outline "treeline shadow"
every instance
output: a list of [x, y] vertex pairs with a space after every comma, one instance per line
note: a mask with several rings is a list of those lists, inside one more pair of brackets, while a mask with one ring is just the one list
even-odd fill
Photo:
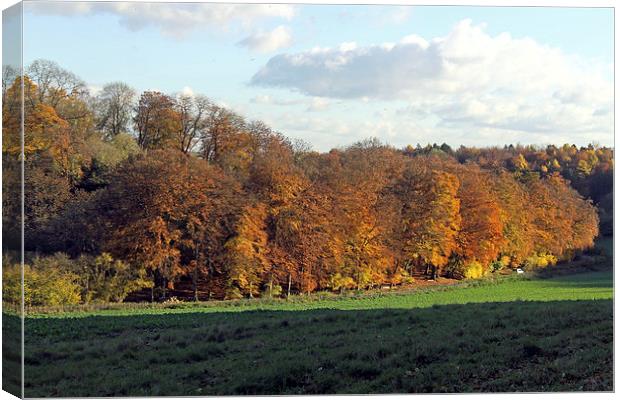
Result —
[[351, 393], [481, 392], [612, 390], [613, 306], [611, 299], [585, 301], [516, 302], [449, 305], [415, 309], [264, 311], [168, 314], [164, 315], [98, 316], [26, 320], [25, 389], [27, 397], [63, 397], [173, 395], [253, 395]]
[[2, 313], [2, 390], [21, 398], [22, 384], [22, 364], [21, 349], [22, 339], [21, 320], [19, 316], [6, 314]]

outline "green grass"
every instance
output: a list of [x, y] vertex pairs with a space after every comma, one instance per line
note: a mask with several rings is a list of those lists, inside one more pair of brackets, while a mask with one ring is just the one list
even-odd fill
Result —
[[539, 301], [610, 299], [612, 292], [611, 270], [603, 271], [573, 275], [551, 279], [540, 279], [516, 276], [496, 278], [478, 281], [467, 281], [452, 287], [435, 287], [404, 292], [391, 292], [351, 293], [343, 295], [324, 293], [307, 296], [295, 296], [290, 299], [263, 299], [193, 303], [189, 302], [168, 305], [156, 304], [129, 304], [109, 305], [107, 309], [84, 310], [61, 312], [30, 313], [30, 318], [56, 318], [101, 316], [106, 315], [115, 316], [191, 313], [240, 312], [262, 310], [299, 311], [321, 309], [357, 310], [384, 309], [405, 309], [430, 307], [435, 305], [518, 301], [522, 300]]
[[468, 283], [463, 287], [408, 293], [376, 294], [352, 297], [297, 299], [293, 301], [251, 301], [172, 309], [130, 309], [46, 315], [26, 318], [26, 397], [62, 396], [67, 397], [99, 396], [360, 393], [612, 390], [613, 324], [613, 293], [612, 274], [610, 270], [545, 279], [508, 279], [492, 282]]

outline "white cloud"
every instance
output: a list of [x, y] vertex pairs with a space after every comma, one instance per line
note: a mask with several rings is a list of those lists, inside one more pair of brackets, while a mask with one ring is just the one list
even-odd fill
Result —
[[307, 111], [323, 111], [327, 109], [330, 104], [330, 103], [327, 99], [318, 97], [313, 97], [307, 109]]
[[405, 45], [407, 44], [416, 45], [423, 49], [427, 49], [430, 45], [429, 42], [420, 36], [415, 34], [414, 34], [403, 37], [400, 41], [401, 44]]
[[290, 31], [290, 29], [284, 26], [278, 26], [273, 30], [268, 32], [260, 31], [255, 33], [239, 42], [238, 45], [243, 47], [247, 47], [249, 50], [260, 53], [269, 53], [282, 48], [289, 47], [292, 42], [292, 37]]
[[426, 116], [437, 121], [436, 126], [456, 128], [507, 130], [513, 132], [526, 132], [603, 135], [613, 133], [613, 86], [604, 72], [605, 66], [597, 66], [527, 38], [514, 38], [506, 32], [494, 37], [486, 33], [484, 25], [473, 25], [469, 19], [457, 24], [446, 36], [428, 40], [416, 35], [407, 36], [397, 43], [368, 46], [362, 46], [346, 43], [334, 48], [318, 48], [295, 54], [283, 54], [272, 57], [266, 65], [255, 74], [251, 81], [253, 85], [288, 88], [310, 96], [371, 101], [378, 99], [406, 101], [409, 105], [401, 113]]
[[286, 106], [297, 105], [305, 103], [308, 100], [304, 99], [285, 99], [275, 98], [269, 95], [258, 95], [250, 100], [252, 103], [269, 105]]
[[181, 91], [181, 95], [190, 97], [194, 97], [195, 93], [193, 89], [192, 88], [188, 86], [184, 86], [182, 90]]
[[258, 95], [251, 99], [250, 100], [251, 103], [258, 104], [270, 104], [271, 102], [271, 96], [267, 95]]
[[99, 85], [96, 85], [92, 84], [87, 86], [88, 92], [89, 90], [90, 95], [95, 96], [97, 96], [103, 89], [103, 87]]
[[441, 67], [441, 60], [438, 54], [433, 54], [417, 44], [399, 44], [392, 46], [377, 46], [361, 47], [353, 43], [344, 43], [336, 48], [314, 48], [305, 52], [294, 54], [283, 54], [272, 57], [264, 67], [253, 76], [251, 82], [256, 85], [292, 88], [309, 95], [344, 98], [375, 97], [385, 98], [401, 96], [404, 91], [415, 87], [416, 83], [426, 79], [438, 77]]
[[401, 24], [408, 21], [411, 16], [412, 6], [394, 6], [390, 7], [390, 11], [383, 19], [383, 23], [397, 24]]
[[265, 105], [285, 106], [306, 105], [306, 111], [325, 111], [331, 103], [328, 99], [317, 97], [307, 98], [287, 99], [275, 98], [269, 95], [258, 95], [249, 100], [251, 103]]
[[192, 3], [156, 3], [134, 2], [45, 2], [28, 2], [25, 7], [25, 11], [46, 15], [75, 16], [101, 14], [111, 14], [117, 16], [120, 24], [130, 30], [135, 31], [151, 26], [158, 28], [165, 35], [176, 37], [182, 37], [191, 31], [199, 28], [226, 29], [233, 22], [238, 22], [247, 27], [251, 27], [256, 20], [270, 18], [277, 18], [289, 20], [296, 15], [296, 6], [284, 4], [236, 4]]
[[[321, 135], [338, 136], [343, 136], [342, 144], [349, 143], [357, 125], [352, 124], [342, 120], [328, 119], [317, 116], [310, 116], [285, 114], [274, 120], [266, 119], [273, 125], [286, 132], [290, 131], [295, 132], [297, 131], [311, 133], [307, 136]], [[331, 144], [340, 142], [332, 140]]]
[[342, 117], [338, 118], [330, 118], [322, 114], [302, 114], [287, 113], [276, 116], [272, 114], [261, 118], [267, 123], [288, 135], [310, 141], [319, 151], [328, 151], [332, 148], [351, 145], [355, 142], [371, 137], [376, 137], [393, 145], [400, 146], [418, 142], [425, 143], [438, 141], [436, 130], [426, 130], [406, 121], [395, 119], [390, 114], [381, 117], [353, 118]]

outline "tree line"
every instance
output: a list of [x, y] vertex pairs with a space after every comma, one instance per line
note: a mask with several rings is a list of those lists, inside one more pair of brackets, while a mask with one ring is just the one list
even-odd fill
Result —
[[[147, 90], [138, 96], [128, 85], [114, 81], [93, 96], [81, 79], [53, 62], [38, 59], [27, 68], [23, 79], [25, 115], [24, 147], [26, 280], [33, 282], [26, 298], [30, 305], [117, 301], [142, 288], [155, 300], [164, 299], [179, 286], [190, 287], [192, 299], [278, 296], [322, 290], [360, 289], [411, 282], [415, 276], [477, 278], [502, 268], [541, 267], [572, 258], [591, 247], [600, 230], [597, 206], [609, 203], [614, 150], [598, 146], [584, 148], [516, 146], [500, 148], [460, 148], [454, 152], [448, 145], [398, 149], [372, 138], [324, 153], [314, 152], [308, 144], [288, 138], [259, 121], [249, 121], [201, 95], [166, 94]], [[3, 72], [3, 222], [5, 282], [17, 284], [16, 259], [9, 255], [20, 247], [19, 196], [21, 79], [7, 68]], [[4, 290], [4, 300], [11, 300], [11, 290]]]

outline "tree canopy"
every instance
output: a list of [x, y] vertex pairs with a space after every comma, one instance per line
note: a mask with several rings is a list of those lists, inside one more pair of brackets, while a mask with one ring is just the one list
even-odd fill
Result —
[[[398, 149], [371, 139], [325, 153], [316, 152], [303, 143], [292, 141], [258, 121], [249, 121], [201, 95], [189, 96], [148, 91], [137, 96], [132, 88], [121, 82], [109, 83], [97, 96], [91, 96], [79, 78], [51, 62], [38, 60], [28, 68], [24, 79], [25, 117], [24, 123], [25, 217], [26, 250], [57, 259], [57, 265], [76, 263], [63, 274], [72, 301], [76, 301], [73, 283], [81, 287], [82, 301], [119, 301], [140, 288], [150, 288], [152, 298], [166, 297], [168, 292], [191, 284], [187, 297], [196, 299], [304, 293], [320, 290], [362, 289], [389, 283], [400, 283], [414, 275], [465, 277], [481, 276], [499, 266], [517, 268], [537, 257], [570, 258], [591, 247], [599, 231], [599, 218], [604, 221], [612, 214], [613, 149], [591, 145], [580, 149], [570, 144], [559, 147], [507, 146], [503, 148], [460, 148], [455, 151], [446, 144]], [[3, 86], [4, 229], [6, 250], [18, 243], [19, 225], [8, 217], [19, 213], [19, 174], [9, 174], [20, 154], [20, 78]], [[48, 265], [40, 260], [29, 264], [34, 278], [40, 265]], [[108, 286], [102, 286], [102, 276], [116, 279]]]

